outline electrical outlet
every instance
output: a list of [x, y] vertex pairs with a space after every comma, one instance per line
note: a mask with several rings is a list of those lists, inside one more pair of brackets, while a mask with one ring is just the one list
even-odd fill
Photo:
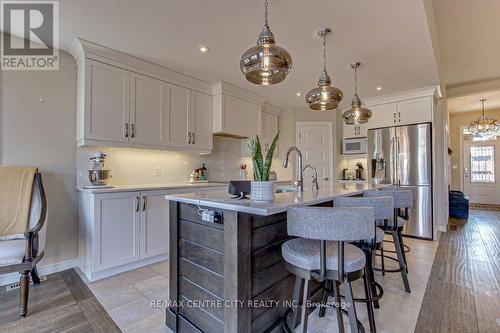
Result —
[[155, 176], [159, 177], [160, 175], [161, 177], [161, 167], [156, 167], [155, 170]]

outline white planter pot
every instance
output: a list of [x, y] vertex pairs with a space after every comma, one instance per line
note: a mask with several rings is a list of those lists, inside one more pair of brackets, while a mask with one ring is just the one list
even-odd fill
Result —
[[251, 181], [251, 200], [258, 202], [270, 202], [274, 200], [275, 192], [275, 181]]

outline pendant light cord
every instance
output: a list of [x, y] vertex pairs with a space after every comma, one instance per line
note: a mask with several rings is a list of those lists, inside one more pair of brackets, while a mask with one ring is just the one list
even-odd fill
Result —
[[484, 119], [485, 116], [485, 110], [484, 105], [485, 99], [483, 99], [481, 100], [482, 106], [482, 113]]
[[356, 95], [358, 90], [357, 87], [357, 75], [358, 67], [356, 64], [354, 67], [354, 71], [355, 87], [355, 93]]
[[323, 64], [323, 68], [325, 72], [326, 70], [326, 34], [323, 34]]
[[268, 0], [265, 0], [265, 6], [264, 4], [265, 10], [265, 26], [268, 26]]

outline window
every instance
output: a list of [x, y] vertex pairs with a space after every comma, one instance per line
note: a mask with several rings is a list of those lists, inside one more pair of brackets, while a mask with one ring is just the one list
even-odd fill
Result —
[[495, 175], [494, 146], [471, 146], [470, 149], [471, 178], [471, 182], [480, 183], [495, 183]]

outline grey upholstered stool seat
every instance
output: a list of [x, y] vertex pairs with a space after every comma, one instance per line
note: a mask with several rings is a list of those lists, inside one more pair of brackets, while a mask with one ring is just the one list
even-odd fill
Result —
[[[296, 238], [285, 242], [282, 246], [282, 255], [286, 262], [298, 267], [308, 270], [320, 270], [320, 247], [321, 245], [319, 240], [315, 240], [300, 238]], [[352, 272], [358, 270], [363, 269], [366, 262], [364, 252], [355, 246], [350, 244], [345, 244], [344, 251], [344, 272]], [[332, 241], [326, 242], [326, 270], [338, 270], [338, 242]]]
[[[366, 257], [363, 251], [347, 242], [360, 242], [366, 239], [374, 240], [375, 236], [374, 213], [373, 208], [369, 207], [337, 208], [297, 206], [287, 208], [287, 231], [290, 236], [300, 237], [286, 241], [282, 246], [282, 253], [287, 269], [297, 277], [293, 293], [294, 304], [302, 304], [301, 319], [303, 333], [307, 332], [307, 319], [309, 311], [308, 307], [310, 294], [309, 285], [311, 280], [315, 280], [321, 283], [323, 288], [321, 300], [320, 317], [324, 316], [324, 307], [327, 303], [328, 295], [332, 290], [336, 303], [340, 305], [340, 286], [343, 286], [350, 326], [352, 333], [363, 331], [362, 324], [358, 321], [354, 304], [351, 282], [364, 276]], [[291, 331], [296, 330], [299, 308], [296, 305], [285, 314], [284, 325], [288, 325], [288, 314], [293, 313]], [[339, 332], [344, 332], [341, 306], [336, 306], [337, 321], [339, 328]], [[303, 295], [300, 297], [301, 289]]]

